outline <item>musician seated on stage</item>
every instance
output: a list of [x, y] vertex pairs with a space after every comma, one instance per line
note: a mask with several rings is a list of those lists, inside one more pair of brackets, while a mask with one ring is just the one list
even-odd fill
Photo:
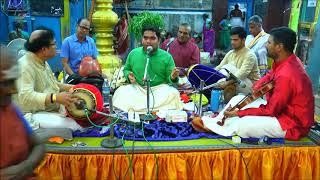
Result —
[[150, 59], [147, 72], [150, 78], [151, 89], [150, 96], [150, 106], [151, 110], [168, 109], [182, 109], [182, 107], [178, 90], [171, 86], [170, 85], [178, 81], [179, 71], [175, 66], [172, 56], [167, 52], [159, 48], [158, 49], [160, 34], [158, 27], [149, 26], [145, 26], [142, 31], [142, 47], [134, 48], [129, 54], [126, 61], [123, 72], [125, 77], [130, 84], [119, 87], [115, 92], [113, 98], [113, 105], [118, 108], [124, 111], [134, 110], [135, 111], [145, 112], [147, 108], [147, 92], [146, 87], [147, 83], [144, 79], [144, 75], [148, 53], [146, 48], [152, 46], [152, 51], [149, 53]]
[[[261, 79], [254, 84], [253, 89], [256, 91], [269, 82], [273, 82], [274, 86], [266, 95], [266, 100], [259, 99], [241, 109], [236, 109], [231, 111], [229, 106], [234, 106], [245, 96], [235, 96], [224, 109], [214, 120], [203, 120], [205, 126], [214, 132], [228, 136], [237, 134], [242, 137], [261, 137], [265, 136], [277, 138], [283, 138], [297, 140], [307, 135], [311, 127], [314, 123], [314, 99], [311, 82], [300, 60], [293, 52], [296, 42], [296, 33], [292, 30], [286, 27], [271, 29], [267, 45], [267, 55], [274, 59], [272, 70]], [[220, 121], [224, 115], [227, 117], [223, 126], [217, 125], [216, 121]]]
[[[245, 87], [237, 86], [236, 92], [249, 93], [253, 83], [258, 80], [259, 80], [260, 76], [258, 66], [256, 55], [249, 48], [245, 47], [245, 43], [246, 33], [244, 28], [240, 27], [233, 27], [230, 32], [231, 38], [231, 44], [233, 49], [229, 51], [221, 62], [216, 68], [218, 70], [223, 72], [225, 68], [233, 74], [245, 84]], [[233, 80], [229, 80], [219, 86], [223, 89], [230, 85], [236, 82]], [[233, 95], [237, 94], [234, 91]]]
[[191, 27], [188, 23], [184, 23], [179, 26], [178, 34], [177, 32], [177, 38], [171, 38], [164, 41], [161, 46], [161, 49], [165, 50], [171, 54], [177, 67], [185, 68], [189, 68], [192, 65], [201, 63], [200, 62], [200, 51], [196, 44], [190, 40], [191, 38]]
[[21, 70], [22, 76], [17, 80], [18, 92], [15, 96], [15, 100], [23, 112], [25, 117], [31, 125], [33, 129], [42, 128], [70, 128], [74, 130], [81, 129], [81, 126], [76, 123], [73, 119], [65, 117], [61, 111], [64, 109], [61, 105], [68, 106], [75, 102], [77, 99], [73, 94], [68, 91], [72, 90], [73, 85], [64, 84], [57, 82], [47, 61], [56, 55], [56, 43], [53, 31], [44, 27], [41, 27], [32, 33], [25, 45], [27, 53], [18, 60]]

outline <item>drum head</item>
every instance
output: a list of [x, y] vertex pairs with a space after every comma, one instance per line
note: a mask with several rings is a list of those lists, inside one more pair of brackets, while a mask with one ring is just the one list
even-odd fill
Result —
[[[101, 111], [103, 108], [103, 100], [102, 96], [100, 92], [95, 86], [88, 84], [81, 83], [81, 84], [76, 85], [74, 88], [73, 94], [78, 97], [79, 101], [84, 101], [85, 104], [88, 110], [96, 110]], [[87, 121], [87, 117], [84, 110], [82, 109], [78, 109], [75, 104], [71, 104], [67, 109], [67, 112], [69, 116], [76, 120], [83, 120]], [[88, 114], [90, 118], [90, 119], [94, 119], [97, 115], [96, 113], [93, 113], [89, 111]]]
[[[85, 89], [77, 88], [79, 89], [75, 89], [73, 93], [79, 100], [84, 101], [88, 109], [96, 109], [96, 101], [94, 95], [89, 91]], [[72, 103], [68, 109], [69, 115], [77, 119], [85, 119], [86, 117], [85, 111], [82, 109], [77, 109], [76, 105]], [[90, 113], [89, 111], [89, 118], [92, 114], [91, 111]]]

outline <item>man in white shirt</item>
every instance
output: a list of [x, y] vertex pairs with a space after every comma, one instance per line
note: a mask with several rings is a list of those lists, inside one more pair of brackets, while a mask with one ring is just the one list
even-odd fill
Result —
[[262, 27], [262, 18], [257, 15], [253, 15], [249, 20], [249, 28], [250, 34], [246, 38], [245, 44], [249, 49], [253, 50], [257, 57], [260, 71], [261, 74], [265, 74], [267, 69], [267, 51], [265, 45], [268, 40], [269, 36], [269, 34], [264, 31]]

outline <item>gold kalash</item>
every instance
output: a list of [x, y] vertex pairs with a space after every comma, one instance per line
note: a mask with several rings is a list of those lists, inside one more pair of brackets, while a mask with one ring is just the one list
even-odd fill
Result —
[[118, 56], [114, 55], [114, 51], [112, 46], [113, 44], [113, 29], [114, 25], [118, 22], [118, 17], [116, 13], [112, 11], [112, 0], [96, 0], [96, 6], [95, 11], [92, 16], [92, 21], [95, 27], [96, 33], [96, 43], [99, 54], [97, 58], [101, 66], [102, 72], [107, 76], [109, 83], [114, 73], [121, 65], [121, 60]]

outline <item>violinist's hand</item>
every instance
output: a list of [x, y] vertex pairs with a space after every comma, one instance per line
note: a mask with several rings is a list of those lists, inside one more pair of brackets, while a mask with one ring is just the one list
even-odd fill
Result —
[[130, 72], [128, 76], [129, 80], [131, 84], [135, 84], [136, 82], [136, 80], [133, 73], [134, 72]]
[[239, 116], [237, 115], [238, 109], [232, 110], [230, 109], [232, 109], [231, 104], [226, 110], [224, 113], [224, 116], [228, 118], [231, 117]]
[[178, 68], [174, 68], [171, 74], [171, 80], [175, 80], [179, 75], [180, 71]]

